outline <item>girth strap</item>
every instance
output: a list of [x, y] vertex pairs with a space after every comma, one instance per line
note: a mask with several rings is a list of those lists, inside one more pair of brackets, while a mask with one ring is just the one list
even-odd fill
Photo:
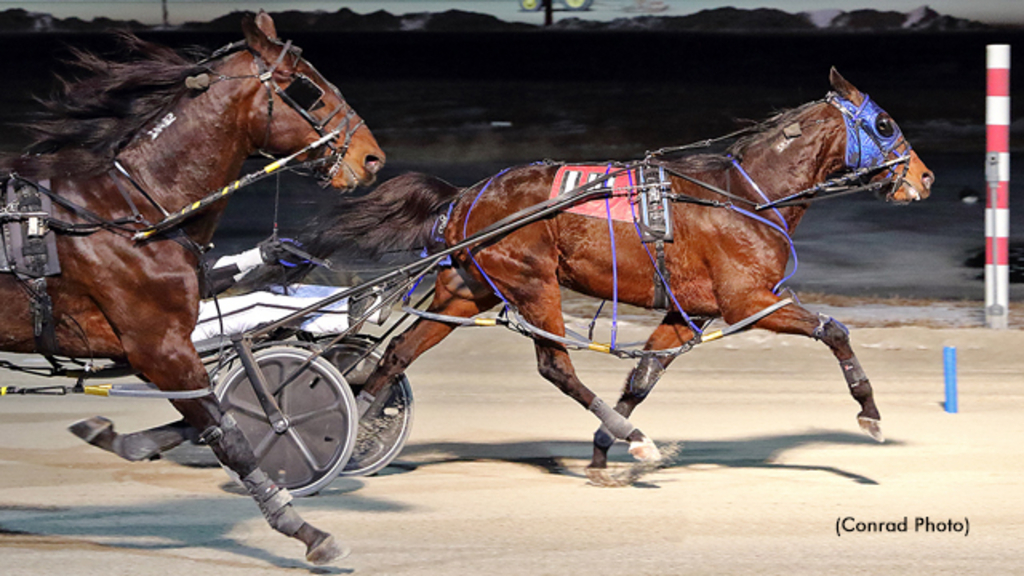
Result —
[[56, 323], [54, 318], [52, 300], [47, 291], [47, 284], [45, 276], [40, 278], [27, 279], [25, 283], [29, 292], [30, 306], [33, 322], [33, 336], [37, 351], [48, 358], [59, 354], [56, 332]]
[[660, 239], [654, 242], [656, 267], [653, 275], [654, 291], [653, 308], [660, 310], [667, 310], [671, 308], [668, 286], [670, 282], [670, 273], [666, 266], [665, 245], [664, 241]]

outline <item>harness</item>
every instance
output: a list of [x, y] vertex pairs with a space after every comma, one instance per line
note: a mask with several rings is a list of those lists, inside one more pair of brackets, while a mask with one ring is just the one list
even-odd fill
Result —
[[[788, 224], [777, 208], [799, 205], [861, 191], [877, 191], [891, 185], [888, 198], [901, 186], [909, 166], [911, 147], [890, 117], [864, 94], [864, 103], [858, 106], [834, 93], [829, 93], [824, 100], [842, 112], [847, 132], [847, 151], [845, 162], [849, 172], [773, 201], [742, 167], [741, 159], [729, 157], [731, 165], [757, 194], [760, 200], [751, 200], [681, 172], [659, 158], [669, 153], [707, 147], [720, 141], [734, 138], [757, 128], [740, 130], [719, 138], [649, 152], [643, 160], [609, 167], [604, 178], [593, 180], [565, 193], [564, 197], [554, 198], [508, 216], [482, 230], [478, 235], [507, 226], [518, 219], [534, 221], [539, 214], [549, 214], [576, 204], [620, 194], [636, 195], [630, 206], [640, 205], [640, 213], [633, 212], [634, 225], [655, 269], [655, 286], [665, 291], [663, 296], [656, 295], [655, 300], [668, 299], [697, 336], [677, 348], [653, 351], [628, 349], [632, 344], [619, 346], [615, 341], [616, 314], [613, 310], [611, 344], [600, 344], [574, 334], [569, 338], [553, 334], [531, 325], [522, 318], [478, 263], [471, 248], [464, 248], [471, 262], [505, 306], [497, 319], [455, 317], [426, 312], [405, 306], [404, 311], [429, 319], [452, 324], [484, 326], [502, 325], [524, 334], [557, 342], [571, 349], [587, 349], [625, 357], [673, 357], [689, 350], [697, 343], [713, 340], [744, 329], [793, 301], [786, 298], [725, 329], [709, 333], [685, 312], [672, 292], [664, 263], [663, 243], [672, 240], [670, 204], [680, 202], [715, 208], [725, 208], [770, 227], [785, 238], [794, 263], [793, 269], [772, 290], [778, 295], [784, 282], [795, 274], [798, 265], [796, 251], [789, 233]], [[674, 176], [722, 196], [720, 200], [673, 193], [666, 175]], [[630, 184], [626, 190], [609, 187], [600, 191], [601, 186], [625, 173], [638, 173], [639, 185]], [[468, 216], [491, 184], [505, 173], [507, 169], [491, 177], [480, 189], [464, 217], [463, 237], [468, 239]], [[609, 228], [614, 263], [615, 240], [609, 213]], [[887, 177], [884, 182], [872, 183], [868, 181], [883, 172]], [[613, 285], [617, 273], [613, 265]], [[761, 215], [769, 210], [772, 217]], [[654, 243], [654, 254], [648, 247]]]
[[[159, 234], [178, 243], [197, 256], [198, 262], [205, 250], [178, 228], [181, 223], [210, 204], [291, 164], [299, 156], [324, 147], [331, 151], [320, 158], [289, 167], [295, 169], [329, 164], [323, 179], [329, 183], [341, 168], [355, 132], [364, 124], [356, 115], [335, 86], [328, 84], [340, 103], [326, 115], [320, 114], [326, 92], [305, 74], [293, 73], [290, 84], [283, 88], [274, 79], [274, 73], [289, 53], [300, 59], [301, 50], [285, 41], [278, 59], [268, 68], [261, 56], [243, 40], [226, 45], [198, 64], [203, 65], [222, 58], [244, 47], [253, 55], [259, 74], [233, 77], [218, 75], [216, 81], [255, 78], [266, 88], [268, 105], [264, 149], [269, 142], [275, 94], [306, 121], [320, 137], [299, 151], [272, 163], [172, 213], [168, 211], [139, 183], [116, 157], [108, 174], [133, 215], [128, 218], [107, 219], [53, 192], [48, 181], [33, 182], [11, 172], [1, 179], [4, 203], [0, 206], [0, 273], [11, 272], [20, 280], [30, 301], [36, 346], [40, 353], [51, 359], [59, 353], [51, 299], [47, 291], [46, 277], [61, 274], [56, 249], [55, 234], [88, 235], [104, 230], [131, 236], [136, 241], [146, 241]], [[122, 180], [126, 181], [164, 217], [159, 223], [151, 224], [142, 215]], [[52, 204], [60, 206], [83, 221], [67, 222], [53, 218]], [[185, 80], [190, 89], [207, 90], [211, 80], [192, 76]], [[344, 127], [328, 131], [326, 127], [344, 108], [349, 108], [344, 117]]]
[[40, 192], [38, 187], [27, 181], [12, 178], [4, 181], [2, 186], [4, 206], [0, 214], [0, 272], [13, 273], [28, 296], [33, 323], [33, 335], [37, 349], [45, 356], [51, 357], [58, 352], [52, 304], [47, 288], [47, 277], [60, 274], [54, 232], [48, 225], [52, 209], [50, 198]]
[[665, 310], [671, 307], [666, 287], [670, 285], [670, 273], [666, 266], [665, 243], [673, 241], [671, 206], [671, 183], [666, 177], [665, 168], [644, 163], [637, 171], [639, 179], [639, 219], [635, 213], [634, 217], [642, 243], [655, 245], [655, 268], [653, 281], [655, 289], [653, 303], [654, 309]]

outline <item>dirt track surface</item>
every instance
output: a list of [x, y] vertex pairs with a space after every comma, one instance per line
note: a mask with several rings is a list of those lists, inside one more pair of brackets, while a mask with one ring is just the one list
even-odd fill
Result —
[[[499, 329], [461, 329], [408, 371], [416, 394], [416, 421], [406, 452], [379, 477], [337, 480], [323, 494], [297, 502], [302, 515], [353, 547], [353, 555], [331, 566], [316, 569], [301, 561], [302, 546], [269, 530], [256, 509], [198, 447], [180, 450], [164, 461], [130, 464], [82, 443], [63, 430], [72, 421], [98, 413], [111, 417], [123, 431], [161, 423], [175, 416], [165, 402], [84, 397], [50, 398], [7, 397], [0, 400], [0, 573], [10, 576], [53, 574], [142, 576], [177, 573], [217, 576], [275, 574], [601, 575], [608, 574], [1010, 574], [1021, 569], [1020, 541], [1024, 538], [1024, 354], [1024, 331], [893, 329], [855, 329], [855, 349], [875, 387], [888, 443], [879, 445], [857, 431], [854, 406], [833, 358], [820, 343], [754, 331], [702, 346], [677, 361], [633, 420], [670, 455], [665, 467], [641, 477], [631, 488], [607, 489], [589, 486], [582, 473], [596, 421], [536, 375], [530, 342]], [[614, 400], [629, 365], [599, 354], [575, 354], [579, 376], [608, 401]], [[959, 348], [960, 414], [944, 413], [942, 346]], [[836, 532], [844, 517], [856, 522], [908, 522], [907, 532]], [[918, 517], [937, 524], [962, 523], [962, 532], [914, 531]], [[631, 466], [623, 446], [616, 446], [616, 467]], [[42, 383], [3, 375], [4, 384]]]

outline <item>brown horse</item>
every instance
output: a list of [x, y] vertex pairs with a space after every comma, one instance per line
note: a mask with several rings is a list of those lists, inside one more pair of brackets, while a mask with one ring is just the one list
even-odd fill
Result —
[[[343, 190], [371, 183], [386, 158], [370, 132], [333, 85], [323, 78], [290, 42], [279, 41], [272, 18], [263, 13], [243, 19], [244, 39], [198, 61], [128, 35], [123, 36], [133, 58], [113, 62], [92, 54], [77, 53], [77, 64], [89, 74], [81, 81], [64, 83], [64, 94], [48, 103], [45, 119], [28, 126], [38, 135], [28, 154], [3, 160], [15, 186], [48, 180], [54, 211], [50, 226], [58, 231], [56, 245], [61, 273], [41, 279], [0, 273], [0, 295], [5, 311], [0, 317], [0, 350], [84, 359], [109, 358], [127, 363], [163, 391], [209, 390], [210, 381], [190, 338], [198, 314], [200, 247], [208, 245], [227, 200], [217, 200], [177, 225], [139, 242], [135, 233], [231, 182], [239, 173], [246, 158], [258, 151], [274, 155], [299, 154], [297, 160], [311, 163], [326, 185]], [[256, 465], [252, 450], [231, 419], [223, 417], [213, 394], [171, 402], [212, 448], [221, 462], [239, 475], [274, 528], [307, 544], [307, 560], [321, 564], [343, 553], [332, 537], [303, 521], [288, 503], [290, 499]], [[49, 344], [40, 343], [40, 324], [52, 323]]]
[[[789, 236], [808, 207], [807, 199], [843, 182], [872, 182], [889, 188], [887, 200], [903, 202], [927, 198], [934, 179], [888, 115], [833, 70], [830, 96], [773, 117], [731, 145], [727, 154], [701, 154], [670, 162], [650, 159], [643, 164], [664, 170], [676, 202], [671, 206], [674, 241], [664, 243], [664, 271], [658, 273], [668, 281], [673, 304], [645, 345], [647, 351], [674, 349], [700, 341], [701, 324], [690, 317], [721, 318], [731, 324], [743, 321], [781, 301], [776, 289], [785, 274], [791, 251]], [[567, 212], [559, 212], [453, 256], [454, 265], [439, 272], [429, 318], [423, 317], [392, 342], [359, 398], [362, 415], [393, 377], [460, 325], [455, 320], [475, 315], [503, 302], [527, 323], [547, 333], [533, 332], [540, 374], [601, 419], [589, 472], [606, 468], [607, 449], [616, 438], [629, 441], [631, 454], [644, 461], [660, 458], [652, 442], [626, 419], [647, 394], [676, 354], [642, 354], [614, 411], [578, 380], [566, 349], [559, 285], [595, 297], [654, 308], [657, 283], [654, 249], [642, 244], [633, 222], [618, 222]], [[561, 166], [542, 163], [512, 168], [463, 191], [435, 178], [412, 174], [393, 179], [362, 199], [345, 200], [339, 212], [350, 216], [311, 240], [311, 248], [322, 253], [347, 243], [380, 252], [414, 246], [451, 246], [520, 210], [548, 200]], [[838, 359], [851, 393], [860, 405], [859, 426], [881, 441], [880, 420], [870, 384], [852, 351], [847, 331], [840, 323], [792, 304], [758, 319], [755, 326], [780, 333], [802, 334], [824, 342]], [[447, 216], [442, 242], [433, 242], [433, 228]], [[631, 195], [631, 188], [610, 195]]]

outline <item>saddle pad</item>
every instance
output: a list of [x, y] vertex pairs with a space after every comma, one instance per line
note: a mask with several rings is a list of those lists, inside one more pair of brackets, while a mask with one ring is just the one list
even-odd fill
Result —
[[602, 187], [616, 190], [617, 195], [606, 199], [600, 198], [575, 205], [565, 210], [569, 212], [596, 218], [607, 218], [609, 207], [612, 220], [630, 222], [634, 220], [630, 199], [632, 187], [636, 185], [636, 175], [634, 170], [624, 170], [614, 165], [566, 165], [559, 168], [553, 181], [550, 198], [554, 198], [573, 191], [578, 187], [616, 172], [618, 174], [603, 183]]

